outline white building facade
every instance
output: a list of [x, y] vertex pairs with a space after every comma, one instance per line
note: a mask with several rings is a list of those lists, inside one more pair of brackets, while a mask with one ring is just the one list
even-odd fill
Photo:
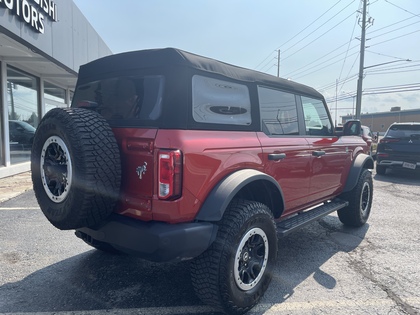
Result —
[[77, 78], [77, 73], [80, 65], [112, 53], [74, 3], [70, 0], [0, 0], [0, 178], [16, 174], [30, 170], [30, 155], [34, 132], [44, 114], [52, 108], [70, 106], [73, 93]]

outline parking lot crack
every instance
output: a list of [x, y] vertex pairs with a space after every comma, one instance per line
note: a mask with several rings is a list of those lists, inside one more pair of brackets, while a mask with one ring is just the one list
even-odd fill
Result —
[[386, 293], [387, 297], [393, 301], [399, 309], [401, 311], [405, 314], [412, 315], [419, 315], [418, 310], [407, 302], [402, 299], [394, 290], [385, 284], [380, 281], [376, 276], [369, 263], [369, 259], [364, 257], [364, 252], [369, 245], [364, 247], [360, 247], [353, 252], [349, 254], [349, 264], [352, 269], [367, 279]]

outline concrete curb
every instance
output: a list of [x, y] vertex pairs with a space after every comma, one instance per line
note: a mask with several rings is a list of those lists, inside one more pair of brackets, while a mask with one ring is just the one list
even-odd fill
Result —
[[21, 194], [26, 191], [31, 190], [32, 188], [31, 172], [25, 172], [19, 174], [3, 178], [0, 178], [0, 203], [4, 202], [17, 196]]

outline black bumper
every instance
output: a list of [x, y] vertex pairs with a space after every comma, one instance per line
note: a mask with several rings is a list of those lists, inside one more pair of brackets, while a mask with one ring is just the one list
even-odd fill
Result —
[[107, 243], [116, 249], [120, 251], [131, 255], [135, 255], [151, 261], [161, 262], [185, 260], [193, 258], [199, 255], [206, 250], [215, 239], [217, 231], [217, 226], [208, 222], [190, 223], [170, 224], [159, 222], [146, 222], [140, 221], [115, 214], [112, 214], [107, 221], [97, 226], [88, 228], [83, 228], [76, 230], [76, 236], [93, 245], [97, 242]]

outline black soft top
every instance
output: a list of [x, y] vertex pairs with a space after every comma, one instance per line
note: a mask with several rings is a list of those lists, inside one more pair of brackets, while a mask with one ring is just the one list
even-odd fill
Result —
[[96, 60], [81, 66], [79, 71], [78, 80], [78, 85], [113, 76], [135, 71], [135, 70], [156, 68], [170, 70], [175, 67], [177, 72], [183, 69], [187, 71], [196, 70], [208, 72], [221, 75], [236, 80], [246, 82], [253, 82], [304, 94], [319, 99], [323, 99], [321, 94], [311, 87], [256, 71], [243, 68], [216, 60], [173, 48], [166, 48], [162, 49], [156, 49], [136, 51], [129, 52], [111, 55]]

